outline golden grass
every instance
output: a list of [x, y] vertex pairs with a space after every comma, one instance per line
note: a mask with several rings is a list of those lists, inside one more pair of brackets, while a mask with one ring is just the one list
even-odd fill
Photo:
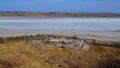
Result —
[[[119, 61], [120, 63], [120, 49], [118, 48], [102, 46], [95, 46], [91, 44], [90, 45], [90, 49], [86, 51], [79, 51], [73, 48], [67, 48], [69, 47], [61, 48], [54, 46], [41, 43], [41, 44], [37, 46], [33, 46], [29, 44], [28, 43], [26, 40], [22, 40], [18, 41], [6, 42], [2, 44], [0, 44], [0, 68], [100, 68], [101, 66], [101, 64], [105, 68], [105, 64], [109, 62], [113, 63], [115, 62], [111, 62], [111, 59], [113, 60], [115, 59]], [[106, 56], [110, 56], [113, 58], [108, 59], [109, 57]], [[119, 63], [115, 63], [118, 65], [119, 65]], [[120, 68], [120, 67], [116, 66], [119, 68]]]

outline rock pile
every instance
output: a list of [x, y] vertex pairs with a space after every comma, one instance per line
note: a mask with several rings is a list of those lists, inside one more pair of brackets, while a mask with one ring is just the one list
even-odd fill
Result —
[[[62, 48], [62, 47], [66, 47], [75, 48], [78, 50], [88, 50], [89, 49], [89, 45], [82, 40], [78, 39], [62, 38], [58, 38], [50, 37], [48, 39], [47, 37], [44, 41], [43, 39], [43, 43], [48, 44], [55, 45]], [[33, 40], [29, 41], [29, 45], [30, 44], [34, 46], [39, 45], [41, 42], [41, 40]]]
[[51, 44], [61, 47], [67, 47], [76, 48], [78, 50], [88, 50], [89, 49], [89, 45], [87, 44], [82, 40], [77, 39], [73, 39], [61, 38], [55, 38], [51, 37], [49, 38], [44, 40], [44, 43]]

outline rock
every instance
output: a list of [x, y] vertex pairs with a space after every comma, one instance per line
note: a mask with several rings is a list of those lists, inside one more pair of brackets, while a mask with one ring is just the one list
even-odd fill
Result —
[[70, 48], [76, 47], [72, 44], [69, 44], [68, 47], [72, 47]]
[[79, 44], [80, 49], [83, 50], [88, 50], [89, 49], [89, 45], [88, 45], [82, 40], [78, 42]]
[[60, 39], [56, 38], [51, 38], [50, 37], [49, 42], [59, 43], [60, 41]]
[[44, 43], [59, 43], [61, 40], [57, 38], [53, 38], [51, 37], [49, 38], [44, 40]]
[[88, 50], [89, 49], [89, 45], [88, 45], [82, 40], [77, 39], [73, 39], [59, 38], [55, 38], [51, 37], [49, 38], [44, 40], [44, 43], [50, 44], [54, 44], [58, 46], [59, 47], [67, 47], [65, 46], [73, 48], [75, 47], [77, 50]]
[[67, 45], [71, 44], [71, 41], [66, 39], [67, 40], [62, 41], [63, 44]]
[[88, 50], [89, 48], [90, 47], [86, 44], [82, 46], [81, 49], [84, 50]]
[[32, 40], [28, 42], [30, 43], [28, 44], [35, 45], [39, 45], [41, 41], [42, 40]]

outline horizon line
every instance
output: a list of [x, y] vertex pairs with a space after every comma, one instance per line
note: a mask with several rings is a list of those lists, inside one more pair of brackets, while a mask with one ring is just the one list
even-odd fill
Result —
[[0, 13], [3, 12], [27, 12], [25, 13], [30, 12], [36, 13], [34, 12], [39, 13], [93, 13], [96, 14], [94, 13], [101, 14], [120, 14], [120, 13], [108, 12], [73, 12], [63, 11], [65, 12], [58, 11], [60, 12], [56, 11], [58, 12], [52, 11], [0, 11]]

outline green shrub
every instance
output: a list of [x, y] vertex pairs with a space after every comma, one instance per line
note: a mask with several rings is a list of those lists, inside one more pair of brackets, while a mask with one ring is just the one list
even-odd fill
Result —
[[4, 43], [4, 40], [1, 36], [0, 39], [0, 43]]
[[31, 36], [24, 35], [26, 36], [22, 36], [10, 37], [5, 38], [6, 41], [13, 41], [26, 40], [30, 40], [31, 38]]

